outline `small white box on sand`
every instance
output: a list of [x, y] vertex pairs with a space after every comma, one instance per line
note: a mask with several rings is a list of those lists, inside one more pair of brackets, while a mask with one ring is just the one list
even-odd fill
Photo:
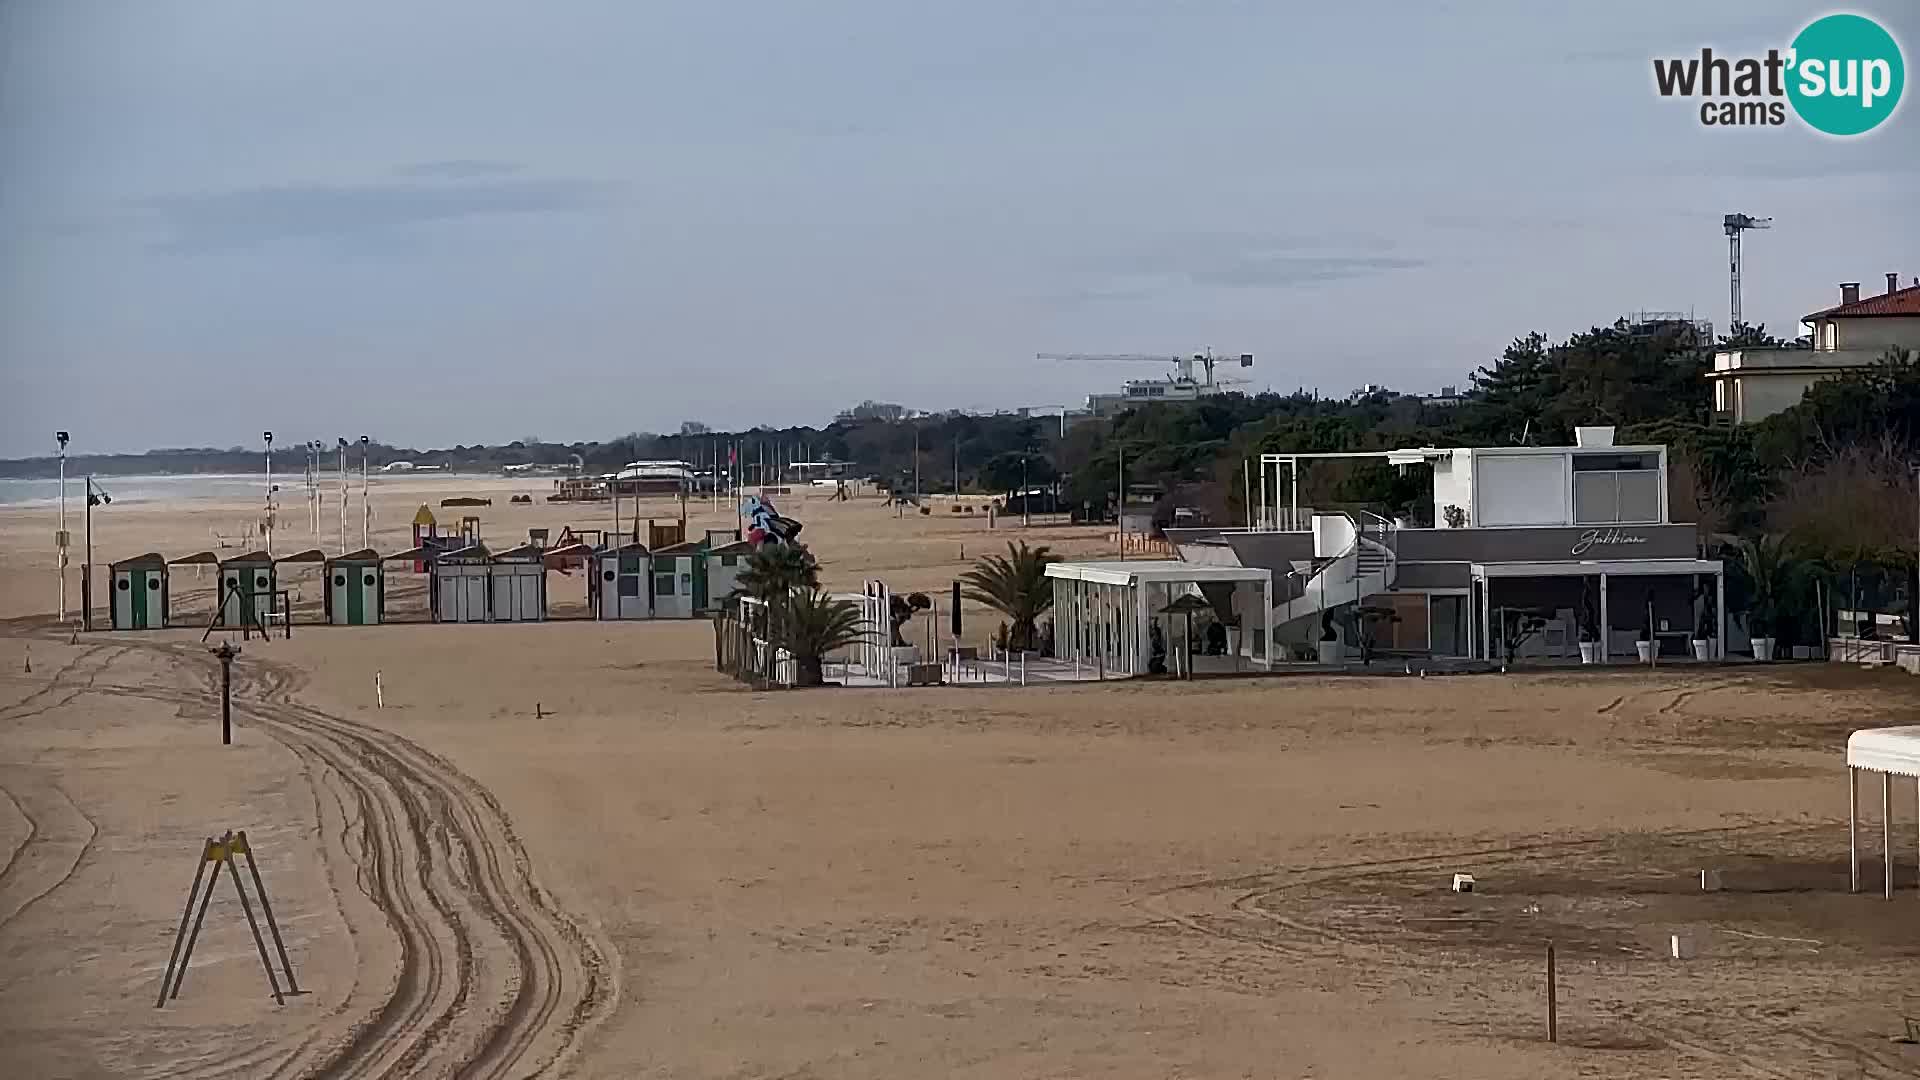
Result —
[[1456, 893], [1470, 893], [1474, 891], [1475, 885], [1475, 880], [1472, 874], [1456, 873], [1452, 880], [1452, 891]]
[[1700, 874], [1700, 887], [1702, 891], [1711, 892], [1721, 891], [1723, 887], [1721, 871], [1717, 869], [1701, 869]]
[[1692, 935], [1685, 933], [1673, 933], [1671, 937], [1671, 958], [1679, 960], [1693, 959], [1696, 952], [1695, 943]]

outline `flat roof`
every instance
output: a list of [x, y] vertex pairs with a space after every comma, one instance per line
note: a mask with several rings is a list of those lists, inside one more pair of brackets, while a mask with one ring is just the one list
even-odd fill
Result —
[[1483, 563], [1471, 563], [1472, 576], [1482, 578], [1592, 576], [1602, 574], [1613, 576], [1645, 576], [1679, 574], [1717, 574], [1723, 571], [1724, 563], [1720, 560], [1679, 559], [1666, 558], [1637, 560], [1571, 560]]
[[1920, 725], [1854, 731], [1849, 737], [1847, 745], [1847, 765], [1852, 768], [1864, 768], [1885, 773], [1920, 777]]
[[1271, 581], [1271, 571], [1264, 568], [1199, 564], [1173, 560], [1142, 560], [1138, 561], [1063, 562], [1047, 564], [1044, 574], [1050, 578], [1086, 581], [1107, 584], [1132, 585], [1148, 583]]

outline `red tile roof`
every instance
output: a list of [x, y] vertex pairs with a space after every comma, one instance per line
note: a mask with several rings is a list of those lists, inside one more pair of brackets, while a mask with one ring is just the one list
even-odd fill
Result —
[[1920, 316], [1920, 283], [1890, 292], [1863, 298], [1850, 304], [1842, 304], [1807, 315], [1806, 320], [1863, 316]]

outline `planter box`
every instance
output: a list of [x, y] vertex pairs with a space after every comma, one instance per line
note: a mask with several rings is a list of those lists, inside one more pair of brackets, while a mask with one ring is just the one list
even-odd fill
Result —
[[1773, 658], [1775, 641], [1771, 638], [1756, 637], [1751, 639], [1754, 659], [1760, 662], [1770, 662]]
[[1714, 659], [1713, 650], [1713, 641], [1709, 639], [1693, 639], [1691, 643], [1694, 657], [1698, 661], [1709, 661]]
[[1637, 657], [1640, 663], [1646, 664], [1651, 662], [1653, 658], [1654, 643], [1649, 641], [1636, 641], [1635, 646]]
[[1584, 665], [1590, 665], [1598, 662], [1599, 652], [1599, 643], [1595, 641], [1583, 641], [1578, 643], [1580, 662]]
[[1345, 648], [1343, 642], [1335, 641], [1319, 641], [1317, 651], [1317, 659], [1320, 664], [1328, 666], [1345, 666]]

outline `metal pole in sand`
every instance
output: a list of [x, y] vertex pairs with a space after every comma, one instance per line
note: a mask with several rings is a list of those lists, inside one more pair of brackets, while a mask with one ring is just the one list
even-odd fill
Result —
[[1546, 957], [1547, 1022], [1548, 1038], [1550, 1043], [1557, 1043], [1557, 986], [1554, 944], [1550, 941], [1547, 946]]
[[175, 973], [175, 966], [180, 957], [184, 940], [187, 934], [189, 917], [194, 908], [194, 902], [199, 893], [213, 841], [209, 838], [203, 841], [203, 848], [196, 862], [196, 872], [184, 907], [181, 921], [176, 933], [169, 960], [163, 974], [163, 978], [155, 1008], [163, 1007], [167, 999], [169, 988]]

